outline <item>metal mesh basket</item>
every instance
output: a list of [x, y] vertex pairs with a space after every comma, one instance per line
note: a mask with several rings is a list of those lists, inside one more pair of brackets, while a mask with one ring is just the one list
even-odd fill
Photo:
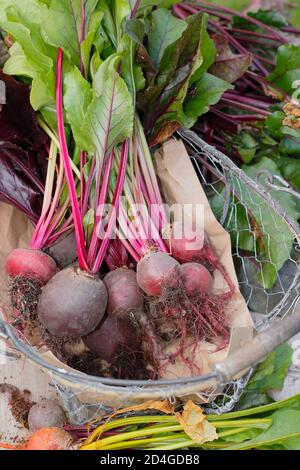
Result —
[[[233, 255], [241, 291], [245, 298], [250, 311], [254, 313], [258, 330], [272, 332], [267, 335], [258, 335], [255, 345], [256, 354], [249, 356], [250, 347], [241, 353], [243, 361], [235, 361], [235, 367], [228, 368], [225, 363], [211, 373], [196, 377], [171, 380], [141, 381], [111, 379], [89, 376], [82, 373], [56, 367], [19, 336], [18, 332], [5, 322], [0, 322], [2, 334], [16, 349], [47, 370], [63, 400], [72, 422], [77, 424], [81, 424], [108, 412], [110, 408], [141, 402], [152, 399], [173, 399], [190, 395], [197, 396], [200, 402], [209, 400], [208, 411], [223, 413], [232, 409], [240, 397], [252, 373], [251, 367], [268, 352], [300, 330], [300, 314], [290, 324], [287, 320], [292, 313], [298, 298], [299, 278], [299, 250], [300, 230], [297, 224], [271, 195], [272, 191], [291, 191], [282, 180], [275, 186], [274, 181], [277, 177], [266, 172], [259, 177], [264, 179], [264, 185], [252, 180], [226, 156], [207, 144], [191, 131], [183, 130], [177, 134], [185, 143], [190, 154], [196, 171], [210, 201], [216, 205], [215, 212], [225, 229], [232, 235], [234, 248]], [[276, 249], [289, 251], [288, 259], [281, 267], [276, 257]], [[270, 270], [276, 281], [272, 287], [266, 288], [265, 276], [266, 270]], [[257, 230], [265, 245], [265, 256], [260, 255], [257, 249], [258, 237]], [[236, 372], [241, 372], [247, 364], [247, 373], [237, 380], [232, 379]], [[244, 245], [245, 239], [252, 240], [252, 250], [246, 250]], [[238, 217], [238, 211], [243, 211], [244, 217], [242, 226]], [[282, 328], [278, 328], [278, 322], [274, 321], [280, 318]]]

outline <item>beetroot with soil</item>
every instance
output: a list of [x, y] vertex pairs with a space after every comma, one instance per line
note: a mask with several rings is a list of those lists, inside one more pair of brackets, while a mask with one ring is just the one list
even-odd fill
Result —
[[55, 336], [68, 338], [85, 336], [95, 330], [105, 314], [107, 303], [107, 291], [103, 282], [100, 278], [86, 273], [75, 267], [70, 267], [61, 271], [54, 276], [44, 288], [40, 297], [38, 307], [38, 316], [41, 323], [49, 333]]

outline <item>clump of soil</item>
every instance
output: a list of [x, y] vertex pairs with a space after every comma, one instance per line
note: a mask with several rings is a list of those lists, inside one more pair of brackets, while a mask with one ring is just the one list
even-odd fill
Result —
[[37, 309], [39, 298], [42, 291], [42, 283], [35, 279], [31, 279], [19, 276], [11, 280], [10, 285], [10, 294], [12, 306], [19, 312], [20, 316], [19, 321], [25, 324], [31, 323], [35, 325], [37, 320]]
[[83, 354], [73, 356], [68, 359], [67, 364], [71, 367], [87, 374], [100, 377], [114, 378], [128, 380], [148, 380], [157, 378], [157, 375], [152, 368], [147, 365], [146, 359], [144, 351], [129, 351], [124, 345], [120, 345], [119, 349], [117, 350], [112, 363], [109, 363], [90, 351], [87, 351]]
[[4, 384], [0, 384], [0, 393], [9, 395], [9, 405], [11, 413], [15, 420], [23, 426], [28, 429], [28, 416], [30, 408], [36, 403], [31, 400], [30, 395], [31, 397], [31, 392], [27, 390], [20, 391], [17, 387], [12, 385], [3, 383]]

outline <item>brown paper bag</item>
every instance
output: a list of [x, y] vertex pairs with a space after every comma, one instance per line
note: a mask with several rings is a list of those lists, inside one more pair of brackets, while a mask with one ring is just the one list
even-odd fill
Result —
[[[231, 246], [230, 237], [214, 217], [205, 194], [198, 180], [183, 143], [173, 140], [166, 143], [155, 156], [157, 171], [165, 201], [170, 205], [176, 202], [180, 204], [196, 204], [203, 203], [205, 214], [205, 232], [236, 287], [236, 294], [228, 306], [227, 313], [231, 320], [232, 330], [229, 348], [217, 351], [215, 346], [206, 342], [200, 342], [197, 358], [203, 373], [210, 371], [215, 363], [225, 359], [230, 350], [235, 350], [251, 338], [253, 330], [252, 322], [245, 301], [239, 291], [231, 253]], [[35, 350], [38, 355], [48, 364], [59, 369], [60, 375], [54, 374], [55, 380], [61, 385], [71, 389], [79, 402], [104, 404], [113, 408], [123, 406], [128, 406], [155, 398], [159, 399], [176, 396], [176, 392], [171, 388], [156, 387], [156, 388], [115, 387], [104, 385], [89, 384], [88, 376], [72, 369], [64, 364], [45, 348]], [[0, 307], [8, 314], [10, 310], [8, 298], [8, 287], [5, 273], [3, 268], [6, 256], [13, 248], [26, 246], [31, 236], [33, 228], [28, 220], [17, 211], [0, 202], [0, 287]], [[165, 378], [184, 377], [190, 375], [190, 371], [179, 361], [170, 369], [165, 371]], [[214, 281], [214, 288], [219, 291], [225, 288], [223, 278], [216, 271]], [[67, 375], [68, 371], [76, 372], [79, 377], [84, 377], [84, 383], [73, 381], [69, 381]], [[195, 391], [196, 385], [190, 385], [183, 394], [188, 395]]]

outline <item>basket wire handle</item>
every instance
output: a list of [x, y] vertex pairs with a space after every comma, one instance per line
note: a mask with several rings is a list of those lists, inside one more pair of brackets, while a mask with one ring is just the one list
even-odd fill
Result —
[[[265, 177], [265, 186], [269, 188], [267, 189], [283, 192], [290, 194], [298, 199], [300, 199], [300, 193], [294, 190], [286, 180], [280, 176], [275, 174], [272, 174], [269, 170], [263, 169], [257, 175], [257, 182], [259, 182], [259, 177], [262, 175], [266, 176]], [[275, 185], [274, 180], [279, 182], [281, 184], [279, 185]]]
[[215, 369], [218, 375], [220, 383], [227, 383], [234, 379], [244, 371], [246, 371], [262, 360], [276, 348], [300, 332], [300, 302], [297, 303], [294, 313], [289, 316], [286, 316], [284, 319], [276, 321], [270, 328], [259, 333], [249, 342], [244, 345], [237, 351], [230, 355], [227, 360], [222, 363], [216, 364]]

